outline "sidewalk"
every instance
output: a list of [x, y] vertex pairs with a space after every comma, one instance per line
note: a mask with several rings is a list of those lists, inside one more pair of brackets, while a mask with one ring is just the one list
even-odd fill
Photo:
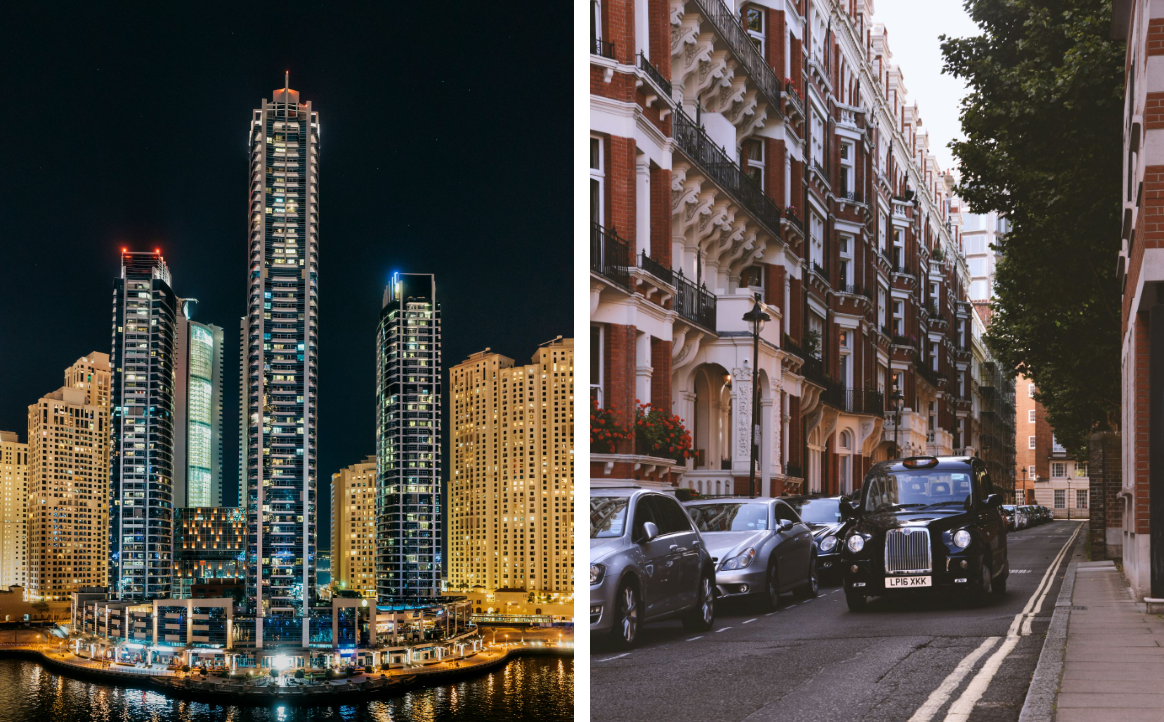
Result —
[[1164, 617], [1147, 614], [1145, 604], [1137, 602], [1113, 562], [1083, 562], [1077, 552], [1067, 570], [1044, 647], [1019, 722], [1105, 722], [1109, 720], [1125, 722], [1164, 721]]

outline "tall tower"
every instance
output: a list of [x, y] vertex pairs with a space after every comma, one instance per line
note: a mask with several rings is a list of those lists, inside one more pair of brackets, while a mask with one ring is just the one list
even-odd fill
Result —
[[377, 594], [376, 583], [376, 502], [376, 458], [370, 455], [364, 461], [351, 465], [332, 475], [331, 492], [331, 578], [340, 582], [342, 589], [354, 590], [366, 597], [375, 598]]
[[573, 406], [574, 340], [558, 338], [541, 346], [528, 366], [515, 366], [513, 360], [485, 349], [450, 369], [450, 396], [452, 404], [452, 475], [450, 480], [449, 589], [467, 591], [478, 585], [491, 592], [501, 588], [516, 588], [561, 597], [573, 596]]
[[173, 567], [172, 546], [174, 439], [174, 363], [179, 301], [173, 291], [170, 272], [159, 251], [131, 252], [123, 250], [121, 276], [114, 281], [112, 351], [112, 442], [110, 463], [110, 592], [120, 599], [141, 600], [169, 597]]
[[181, 299], [176, 338], [175, 383], [175, 425], [174, 508], [222, 506], [222, 425], [223, 331], [221, 327], [192, 320], [192, 306], [198, 302], [193, 299]]
[[435, 297], [435, 277], [431, 274], [395, 274], [385, 291], [377, 338], [377, 589], [380, 600], [428, 598], [441, 595], [442, 532], [441, 527], [441, 470], [442, 378], [440, 309]]
[[59, 601], [83, 587], [108, 585], [111, 507], [109, 503], [110, 457], [110, 406], [99, 403], [110, 387], [109, 355], [93, 352], [65, 371], [66, 385], [28, 407], [28, 492], [29, 506], [28, 549], [28, 595], [33, 600]]
[[318, 309], [318, 209], [319, 117], [287, 83], [253, 112], [250, 130], [248, 305], [245, 329], [246, 486], [246, 498], [240, 502], [248, 516], [247, 598], [253, 611], [262, 618], [255, 639], [308, 645], [306, 613], [315, 593], [316, 431]]
[[19, 441], [16, 432], [0, 431], [0, 588], [16, 585], [27, 586], [28, 478], [28, 445]]

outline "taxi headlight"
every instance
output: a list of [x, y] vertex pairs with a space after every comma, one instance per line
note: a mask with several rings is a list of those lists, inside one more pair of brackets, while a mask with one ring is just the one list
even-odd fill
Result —
[[972, 540], [971, 534], [966, 530], [958, 530], [953, 536], [953, 543], [960, 549], [964, 549], [969, 546]]
[[859, 534], [852, 534], [847, 541], [847, 546], [850, 552], [856, 553], [861, 552], [865, 544], [865, 539]]
[[836, 537], [832, 535], [827, 535], [820, 542], [819, 547], [822, 552], [831, 552], [837, 547], [837, 541]]

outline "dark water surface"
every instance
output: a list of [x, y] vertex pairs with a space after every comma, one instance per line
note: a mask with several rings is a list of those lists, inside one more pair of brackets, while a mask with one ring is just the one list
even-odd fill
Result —
[[196, 722], [226, 720], [232, 722], [299, 722], [307, 720], [355, 720], [441, 722], [480, 720], [500, 721], [533, 720], [573, 720], [574, 658], [561, 657], [534, 657], [513, 659], [503, 668], [482, 676], [456, 683], [355, 704], [304, 706], [273, 702], [265, 706], [216, 705], [172, 698], [146, 687], [122, 687], [76, 679], [49, 671], [30, 659], [0, 658], [0, 721], [10, 722], [162, 722], [169, 720]]

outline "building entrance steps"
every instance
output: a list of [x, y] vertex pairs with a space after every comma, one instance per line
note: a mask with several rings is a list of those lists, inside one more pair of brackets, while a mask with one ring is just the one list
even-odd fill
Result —
[[1150, 720], [1164, 722], [1164, 687], [1158, 683], [1164, 675], [1164, 617], [1149, 612], [1146, 603], [1138, 602], [1113, 561], [1087, 562], [1081, 558], [1082, 543], [1078, 544], [1066, 572], [1046, 641], [1019, 722], [1102, 722], [1109, 720], [1136, 722]]

